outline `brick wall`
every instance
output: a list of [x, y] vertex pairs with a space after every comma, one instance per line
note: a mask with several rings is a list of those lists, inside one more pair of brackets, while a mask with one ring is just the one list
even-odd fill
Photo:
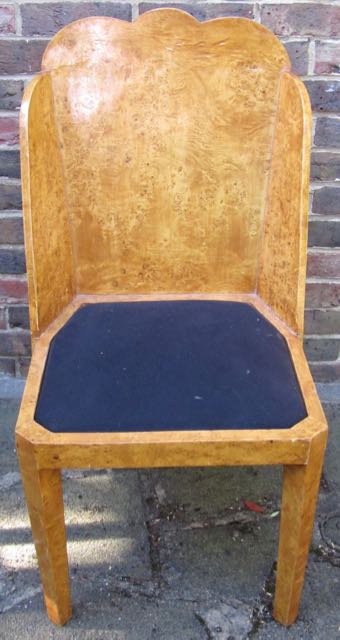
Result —
[[278, 1], [193, 1], [185, 3], [149, 2], [29, 2], [19, 1], [0, 3], [0, 372], [25, 376], [30, 355], [21, 205], [18, 136], [18, 112], [24, 85], [39, 68], [42, 53], [50, 37], [64, 25], [76, 19], [90, 15], [106, 15], [128, 20], [133, 19], [140, 13], [158, 6], [177, 6], [191, 13], [201, 20], [222, 16], [244, 16], [261, 22], [277, 34], [283, 41], [293, 62], [294, 70], [304, 79], [312, 101], [314, 118], [308, 272], [306, 307], [306, 350], [316, 381], [334, 381], [340, 379], [340, 90], [340, 2], [327, 0], [298, 2]]

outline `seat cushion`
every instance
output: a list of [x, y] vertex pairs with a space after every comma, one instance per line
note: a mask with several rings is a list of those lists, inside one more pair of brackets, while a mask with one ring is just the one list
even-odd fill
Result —
[[287, 429], [306, 417], [305, 406], [285, 339], [255, 308], [244, 302], [188, 301], [133, 302], [87, 304], [79, 308], [51, 341], [34, 419], [52, 432], [112, 432], [217, 429]]

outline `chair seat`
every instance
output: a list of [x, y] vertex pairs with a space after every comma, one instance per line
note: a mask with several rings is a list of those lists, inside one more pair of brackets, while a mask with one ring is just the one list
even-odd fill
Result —
[[112, 432], [217, 429], [288, 429], [307, 416], [306, 410], [285, 338], [253, 307], [244, 302], [191, 301], [132, 302], [87, 304], [79, 308], [51, 341], [34, 419], [52, 432]]

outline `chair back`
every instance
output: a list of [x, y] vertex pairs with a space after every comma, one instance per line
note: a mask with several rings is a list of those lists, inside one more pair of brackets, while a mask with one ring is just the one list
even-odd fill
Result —
[[[146, 13], [133, 23], [100, 17], [84, 19], [68, 25], [55, 36], [44, 54], [42, 73], [28, 90], [22, 112], [23, 175], [26, 237], [31, 294], [36, 300], [33, 320], [41, 330], [57, 309], [76, 293], [188, 293], [259, 292], [294, 329], [299, 329], [304, 284], [306, 225], [306, 173], [305, 153], [308, 142], [308, 104], [301, 84], [290, 72], [290, 61], [281, 42], [264, 27], [247, 19], [229, 18], [200, 23], [179, 10], [163, 9]], [[55, 301], [42, 299], [54, 277]]]

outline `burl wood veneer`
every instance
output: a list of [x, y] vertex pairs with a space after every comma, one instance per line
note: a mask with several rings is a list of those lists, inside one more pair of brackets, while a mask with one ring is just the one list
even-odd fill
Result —
[[[165, 9], [145, 13], [133, 24], [103, 17], [83, 19], [62, 29], [46, 48], [41, 73], [28, 85], [23, 100], [20, 124], [25, 233], [33, 355], [17, 425], [17, 446], [49, 619], [63, 625], [71, 613], [60, 469], [67, 467], [102, 467], [119, 468], [211, 465], [284, 464], [283, 495], [274, 617], [287, 626], [297, 617], [326, 441], [327, 426], [302, 347], [311, 117], [309, 101], [302, 83], [292, 74], [285, 47], [265, 27], [245, 19], [229, 18], [201, 23], [179, 10]], [[53, 433], [35, 421], [35, 408], [51, 339], [81, 305], [105, 301], [162, 300], [167, 299], [231, 300], [251, 303], [285, 338], [305, 403], [307, 417], [289, 429], [235, 429], [122, 433], [112, 424], [112, 433], [74, 433]]]

